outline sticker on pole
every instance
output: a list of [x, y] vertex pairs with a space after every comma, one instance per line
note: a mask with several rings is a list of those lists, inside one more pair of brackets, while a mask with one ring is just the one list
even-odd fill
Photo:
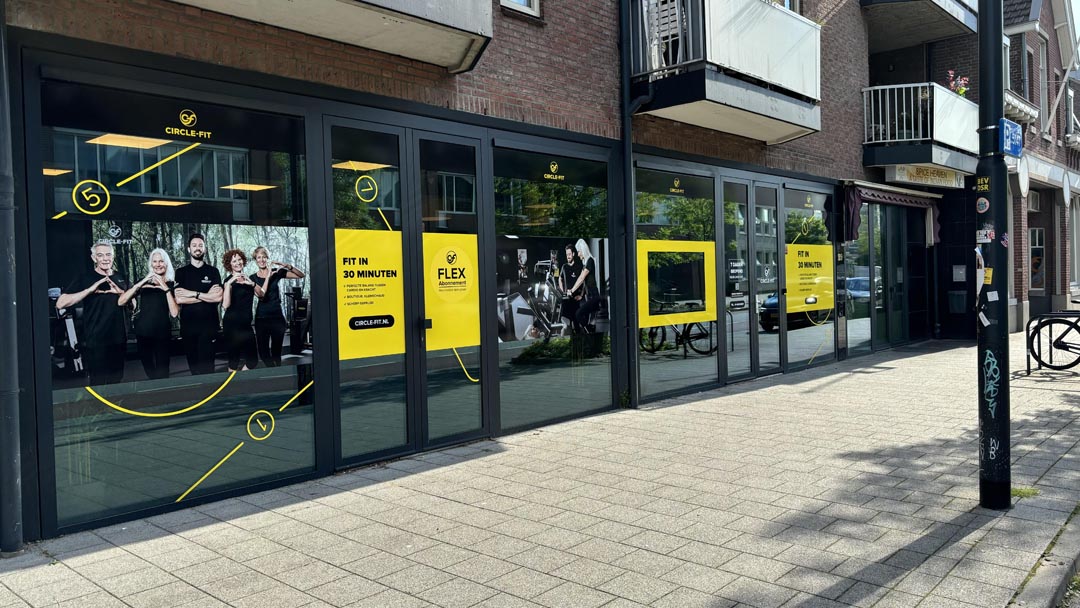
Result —
[[984, 197], [979, 197], [976, 202], [976, 209], [979, 214], [985, 213], [989, 210], [990, 206], [990, 202], [988, 198]]

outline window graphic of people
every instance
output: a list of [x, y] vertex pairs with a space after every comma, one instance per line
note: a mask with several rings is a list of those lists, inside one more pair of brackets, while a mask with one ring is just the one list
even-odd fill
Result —
[[226, 347], [229, 371], [248, 370], [258, 366], [258, 358], [255, 334], [252, 327], [255, 292], [255, 283], [248, 277], [244, 275], [244, 268], [247, 263], [247, 256], [239, 249], [231, 249], [224, 254], [222, 260], [228, 276], [223, 283], [224, 292], [222, 301], [223, 315], [223, 336]]
[[204, 236], [195, 232], [188, 239], [189, 264], [176, 271], [175, 299], [180, 306], [181, 336], [190, 370], [193, 375], [212, 373], [214, 369], [215, 338], [219, 328], [218, 305], [224, 297], [219, 270], [205, 262], [206, 245]]
[[257, 272], [249, 277], [255, 286], [254, 291], [258, 299], [254, 322], [258, 354], [263, 363], [270, 367], [281, 365], [282, 347], [287, 325], [283, 314], [279, 282], [284, 279], [301, 279], [305, 277], [305, 273], [291, 264], [271, 261], [266, 247], [258, 246], [252, 254], [258, 268]]
[[596, 262], [585, 239], [578, 239], [575, 245], [575, 250], [582, 266], [581, 272], [570, 291], [575, 292], [584, 286], [584, 298], [576, 313], [576, 319], [579, 326], [589, 333], [593, 332], [595, 328], [590, 322], [592, 315], [600, 309], [600, 295], [597, 282], [597, 271]]
[[563, 297], [562, 301], [561, 316], [567, 319], [573, 332], [577, 333], [583, 330], [578, 324], [576, 314], [584, 297], [582, 288], [578, 287], [576, 291], [570, 290], [577, 282], [581, 274], [583, 267], [576, 255], [573, 244], [567, 244], [564, 249], [566, 259], [559, 271], [559, 284]]
[[96, 242], [90, 250], [93, 269], [81, 275], [69, 284], [56, 301], [56, 309], [61, 310], [82, 304], [82, 326], [77, 347], [88, 375], [90, 386], [120, 382], [123, 378], [126, 342], [125, 309], [118, 301], [129, 284], [113, 270], [115, 252], [113, 246], [106, 242]]
[[140, 357], [144, 371], [149, 379], [162, 379], [169, 377], [170, 365], [170, 347], [172, 328], [171, 320], [179, 315], [179, 307], [172, 291], [175, 286], [175, 271], [168, 253], [159, 247], [149, 254], [148, 265], [149, 273], [119, 297], [118, 303], [123, 306], [134, 300], [137, 304], [133, 322]]

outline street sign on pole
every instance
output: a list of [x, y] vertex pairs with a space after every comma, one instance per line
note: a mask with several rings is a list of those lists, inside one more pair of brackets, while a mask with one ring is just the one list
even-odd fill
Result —
[[1023, 148], [1023, 137], [1021, 125], [1008, 119], [1003, 117], [999, 121], [998, 129], [999, 133], [999, 144], [998, 151], [1003, 154], [1017, 158], [1021, 156]]

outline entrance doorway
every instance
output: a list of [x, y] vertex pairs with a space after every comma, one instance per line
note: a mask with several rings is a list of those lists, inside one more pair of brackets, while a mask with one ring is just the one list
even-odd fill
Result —
[[929, 333], [929, 276], [930, 262], [926, 242], [926, 208], [867, 203], [860, 210], [860, 225], [857, 239], [847, 243], [847, 276], [845, 280], [848, 318], [848, 350], [853, 353], [885, 349], [927, 337]]
[[723, 182], [724, 208], [723, 212], [725, 271], [724, 303], [729, 319], [728, 331], [732, 333], [727, 358], [727, 381], [779, 372], [782, 368], [781, 347], [782, 310], [779, 290], [779, 189], [777, 185], [729, 179]]
[[481, 297], [478, 238], [481, 228], [477, 172], [481, 160], [478, 140], [337, 119], [327, 119], [330, 170], [328, 180], [334, 201], [336, 298], [338, 310], [340, 375], [340, 461], [368, 460], [382, 452], [415, 450], [488, 433], [480, 380], [482, 357], [480, 333]]

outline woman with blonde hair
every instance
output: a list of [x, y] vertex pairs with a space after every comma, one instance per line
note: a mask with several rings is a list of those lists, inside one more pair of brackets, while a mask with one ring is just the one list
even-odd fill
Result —
[[287, 325], [283, 314], [279, 283], [282, 279], [301, 279], [305, 277], [304, 272], [292, 265], [271, 260], [267, 248], [258, 245], [251, 255], [259, 269], [249, 277], [255, 285], [255, 294], [258, 298], [254, 321], [258, 354], [263, 363], [269, 367], [281, 365], [282, 346]]
[[169, 377], [170, 348], [172, 332], [172, 320], [179, 315], [179, 307], [173, 294], [175, 273], [170, 257], [164, 249], [156, 248], [151, 251], [148, 258], [148, 274], [119, 297], [117, 302], [118, 306], [125, 306], [137, 296], [136, 308], [133, 322], [139, 354], [145, 373], [149, 379], [161, 379]]
[[594, 331], [594, 327], [589, 324], [590, 316], [600, 308], [600, 293], [598, 287], [596, 262], [587, 243], [584, 239], [578, 239], [574, 246], [576, 252], [581, 261], [582, 269], [570, 292], [574, 292], [583, 285], [585, 298], [580, 304], [576, 313], [577, 326], [584, 328], [588, 333]]

